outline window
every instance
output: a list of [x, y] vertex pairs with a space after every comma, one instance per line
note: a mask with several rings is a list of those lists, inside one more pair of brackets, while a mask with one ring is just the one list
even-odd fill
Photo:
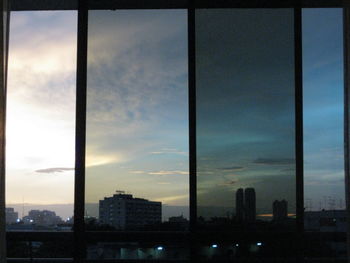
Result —
[[[304, 218], [304, 225], [309, 245], [305, 251], [309, 257], [321, 257], [346, 258], [346, 223], [341, 220], [346, 214], [345, 206], [344, 167], [344, 151], [343, 142], [344, 123], [343, 59], [343, 21], [342, 10], [337, 8], [331, 9], [313, 9], [303, 9], [303, 76], [304, 92], [303, 96], [304, 110], [304, 188], [305, 196], [304, 205], [305, 209]], [[328, 233], [329, 235], [317, 236], [321, 232]], [[338, 240], [333, 239], [335, 235], [339, 236]]]
[[[11, 16], [7, 101], [7, 112], [6, 183], [6, 231], [71, 231], [73, 224], [74, 174], [75, 106], [76, 44], [76, 27], [77, 11], [34, 11], [32, 12], [13, 12]], [[8, 243], [7, 250], [7, 257], [27, 257], [30, 253], [34, 257], [72, 257], [72, 248], [62, 249], [58, 246], [71, 246], [72, 240], [65, 242], [43, 242], [34, 240], [31, 246], [27, 243], [22, 243], [26, 249], [18, 256], [17, 242]]]
[[[127, 1], [79, 1], [76, 96], [74, 230], [66, 232], [7, 232], [7, 247], [17, 247], [12, 256], [32, 259], [37, 257], [65, 257], [64, 262], [81, 261], [136, 260], [219, 261], [253, 262], [258, 259], [270, 262], [278, 260], [330, 261], [346, 259], [346, 232], [333, 231], [339, 222], [344, 227], [345, 211], [335, 210], [331, 199], [325, 198], [329, 205], [314, 218], [312, 212], [308, 218], [309, 199], [320, 198], [321, 192], [341, 188], [342, 156], [347, 156], [349, 149], [333, 151], [328, 158], [314, 159], [314, 153], [322, 153], [319, 147], [328, 142], [323, 138], [332, 138], [332, 145], [342, 148], [342, 124], [348, 129], [347, 110], [343, 122], [341, 86], [347, 78], [342, 79], [342, 6], [329, 0], [302, 2], [303, 13], [299, 1], [277, 1], [261, 2], [250, 0], [240, 2], [218, 1], [163, 1], [149, 0], [143, 2]], [[21, 1], [13, 0], [12, 10], [77, 10], [76, 3]], [[316, 173], [325, 177], [330, 163], [332, 178], [340, 179], [337, 187], [328, 184], [317, 188], [313, 183]], [[319, 137], [328, 115], [316, 114], [318, 109], [325, 111], [335, 109], [329, 120], [335, 123], [326, 137]], [[320, 229], [332, 231], [324, 232], [315, 229], [305, 232], [309, 219], [318, 221]], [[35, 169], [45, 171], [49, 168], [73, 168], [64, 164]], [[8, 209], [8, 215], [16, 213], [16, 209]], [[183, 207], [169, 211], [171, 205]], [[15, 133], [9, 131], [8, 143]], [[349, 62], [345, 60], [345, 77]], [[345, 52], [349, 45], [345, 36]], [[347, 164], [343, 172], [349, 173]], [[66, 169], [59, 176], [70, 172]], [[323, 57], [327, 63], [319, 63]], [[12, 123], [8, 118], [8, 130]], [[43, 256], [41, 250], [49, 251]], [[330, 96], [324, 96], [328, 89]]]

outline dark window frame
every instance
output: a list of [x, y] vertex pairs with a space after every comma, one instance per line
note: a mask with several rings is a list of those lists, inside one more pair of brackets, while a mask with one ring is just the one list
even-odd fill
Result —
[[[85, 232], [84, 224], [85, 180], [86, 96], [87, 58], [87, 32], [88, 10], [111, 9], [186, 9], [188, 13], [188, 71], [189, 77], [188, 81], [189, 87], [189, 166], [190, 174], [189, 178], [190, 190], [190, 232], [170, 233], [152, 233], [152, 237], [160, 240], [164, 238], [188, 240], [190, 245], [190, 260], [194, 262], [196, 254], [196, 241], [202, 236], [196, 230], [197, 209], [196, 190], [196, 114], [195, 37], [195, 10], [201, 8], [294, 8], [295, 67], [296, 145], [296, 167], [297, 175], [296, 179], [297, 203], [297, 234], [301, 239], [303, 235], [303, 122], [302, 95], [302, 63], [301, 12], [302, 8], [344, 8], [344, 65], [345, 109], [344, 124], [345, 170], [348, 222], [350, 217], [349, 190], [347, 186], [350, 181], [349, 177], [350, 135], [350, 111], [349, 107], [350, 99], [350, 44], [350, 5], [341, 0], [217, 0], [119, 0], [11, 0], [10, 11], [69, 10], [78, 10], [78, 33], [76, 103], [76, 136], [75, 155], [76, 161], [75, 165], [74, 222], [74, 231], [68, 234], [74, 241], [74, 262], [83, 262], [86, 254], [86, 240], [93, 240], [98, 237], [102, 240], [111, 240], [115, 241], [122, 240], [125, 235], [116, 236], [106, 232], [95, 233], [91, 232]], [[7, 232], [7, 240], [48, 240], [62, 237], [53, 233], [15, 233]], [[134, 238], [141, 238], [143, 233], [135, 233]], [[350, 236], [348, 231], [348, 245]]]

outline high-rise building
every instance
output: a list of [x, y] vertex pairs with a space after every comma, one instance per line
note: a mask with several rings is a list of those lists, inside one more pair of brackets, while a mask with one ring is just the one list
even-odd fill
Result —
[[282, 201], [275, 200], [273, 203], [273, 220], [275, 221], [279, 221], [287, 219], [288, 215], [288, 204], [286, 200], [282, 200]]
[[6, 208], [5, 212], [6, 214], [6, 224], [9, 224], [16, 223], [18, 218], [18, 212], [16, 212], [15, 213], [14, 208]]
[[118, 192], [111, 197], [106, 197], [102, 200], [99, 201], [99, 222], [103, 224], [108, 224], [118, 229], [123, 229], [140, 226], [150, 225], [154, 224], [161, 223], [162, 210], [161, 209], [161, 202], [155, 202], [140, 198], [135, 198], [130, 194], [126, 194], [122, 191], [116, 191]]
[[246, 188], [245, 191], [244, 196], [245, 194], [245, 205], [244, 203], [245, 209], [245, 220], [248, 222], [254, 222], [256, 219], [256, 196], [254, 188]]
[[244, 219], [244, 192], [242, 188], [239, 188], [236, 193], [236, 217], [239, 222], [242, 222]]
[[240, 187], [236, 192], [236, 219], [241, 222], [243, 221], [248, 222], [254, 222], [256, 219], [256, 196], [254, 188], [247, 188], [244, 190]]

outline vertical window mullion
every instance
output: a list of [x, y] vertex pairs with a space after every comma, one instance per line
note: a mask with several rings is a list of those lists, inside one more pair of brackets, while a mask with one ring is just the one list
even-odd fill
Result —
[[197, 167], [196, 144], [196, 68], [195, 57], [196, 59], [195, 50], [195, 0], [189, 1], [188, 12], [188, 53], [189, 95], [189, 168], [190, 202], [190, 231], [191, 237], [190, 246], [190, 254], [191, 262], [195, 262], [196, 248], [196, 235], [197, 209]]
[[87, 37], [88, 15], [88, 1], [82, 0], [78, 0], [78, 26], [77, 49], [77, 61], [76, 94], [76, 129], [75, 164], [75, 183], [74, 206], [74, 262], [83, 262], [86, 253], [84, 218], [85, 186], [85, 163], [86, 129], [86, 97], [87, 63]]
[[[303, 234], [304, 230], [304, 158], [303, 153], [304, 149], [303, 144], [303, 84], [302, 53], [302, 10], [300, 2], [294, 8], [294, 40], [295, 42], [294, 47], [295, 59], [294, 63], [295, 69], [295, 134], [295, 147], [296, 169], [296, 211], [297, 233], [298, 238], [300, 241], [299, 246], [302, 246]], [[298, 248], [298, 255], [296, 255], [299, 261], [303, 261], [303, 251], [302, 247]]]
[[303, 82], [302, 67], [302, 32], [301, 11], [301, 7], [295, 7], [294, 12], [294, 16], [295, 26], [294, 24], [295, 48], [295, 100], [296, 122], [295, 126], [296, 132], [296, 167], [297, 171], [296, 175], [296, 180], [297, 212], [296, 210], [297, 218], [297, 231], [301, 233], [303, 232], [303, 226], [304, 222], [303, 215], [303, 201], [304, 197], [303, 194], [304, 190], [303, 181], [303, 174], [304, 170], [303, 163], [304, 162], [303, 157], [303, 93], [302, 95], [303, 90], [302, 86]]

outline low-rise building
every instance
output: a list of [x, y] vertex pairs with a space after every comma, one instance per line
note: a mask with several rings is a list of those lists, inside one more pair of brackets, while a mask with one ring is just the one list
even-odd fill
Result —
[[6, 224], [12, 224], [17, 222], [18, 218], [18, 212], [16, 212], [15, 213], [14, 208], [7, 208], [5, 209], [6, 217]]
[[54, 211], [44, 210], [30, 210], [28, 214], [28, 216], [23, 217], [23, 222], [26, 224], [33, 224], [45, 226], [55, 225], [63, 223], [63, 221], [59, 215], [58, 217]]
[[305, 229], [306, 231], [327, 232], [346, 232], [347, 230], [346, 214], [346, 210], [323, 210], [319, 211], [308, 211], [304, 212]]

